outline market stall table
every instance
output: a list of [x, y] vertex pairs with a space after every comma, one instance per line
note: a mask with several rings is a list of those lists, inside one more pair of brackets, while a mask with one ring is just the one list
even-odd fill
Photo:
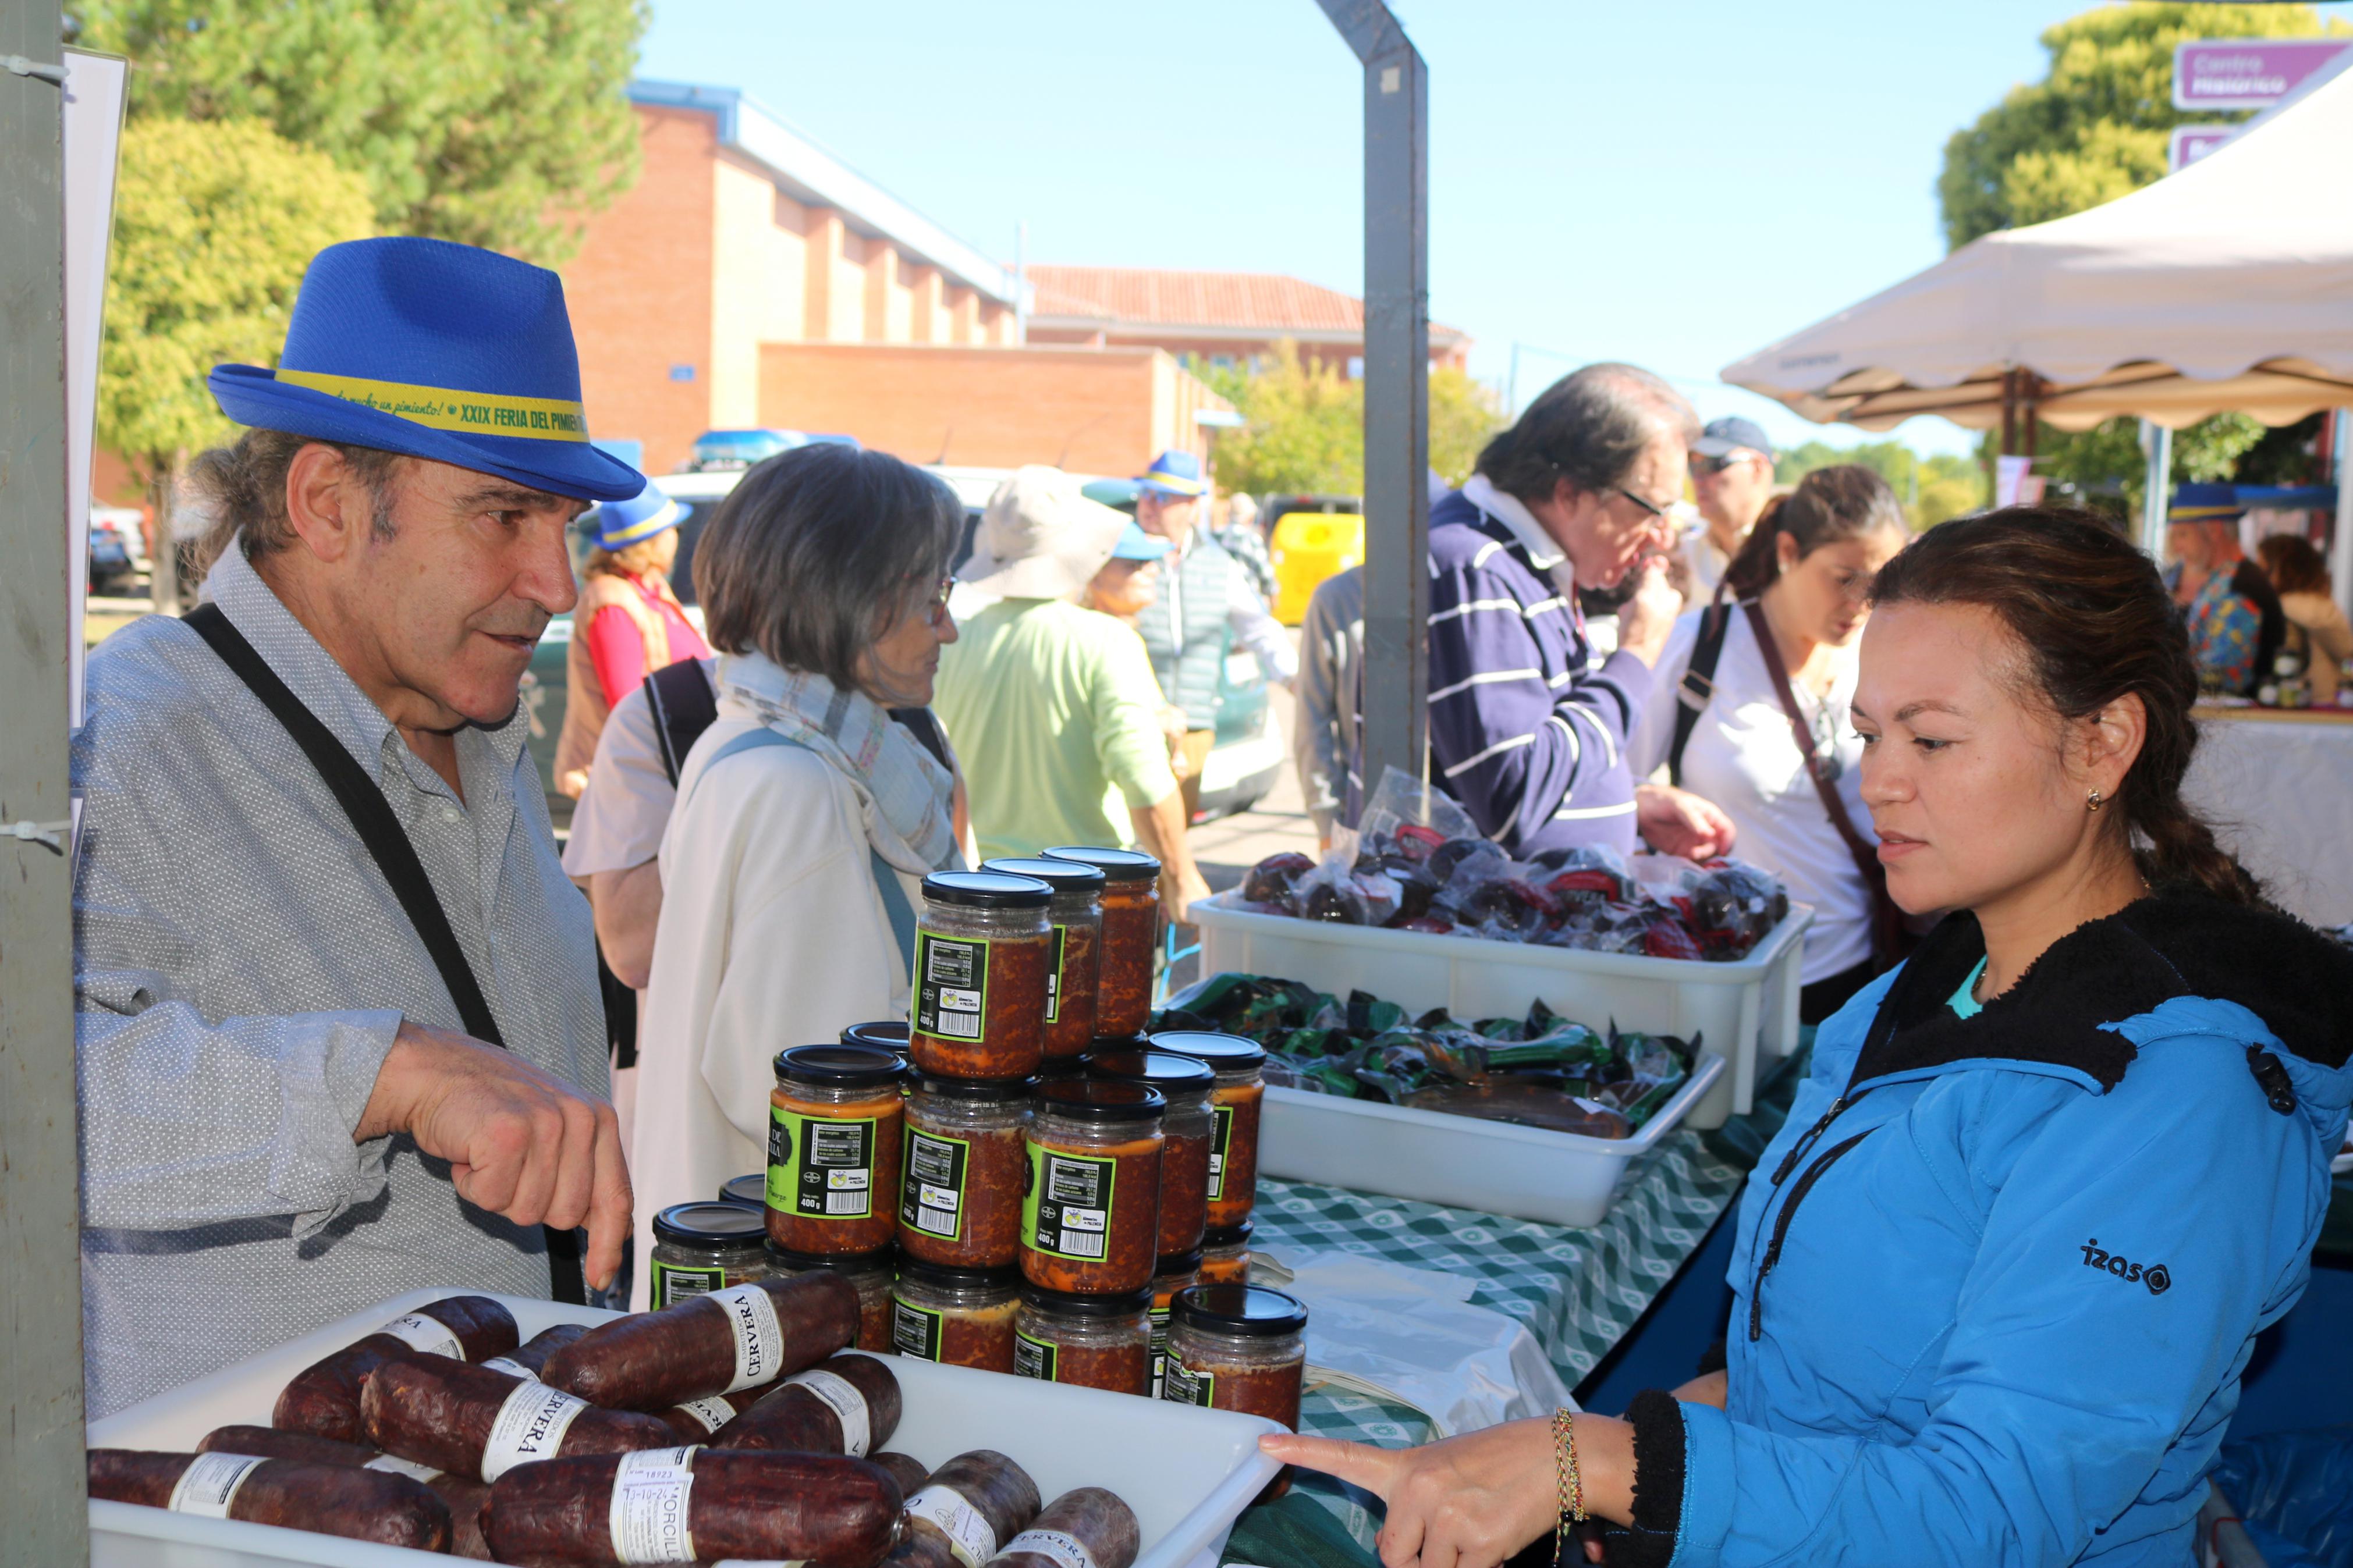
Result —
[[2292, 710], [2200, 706], [2200, 741], [2184, 788], [2189, 803], [2215, 823], [2223, 846], [2234, 852], [2283, 907], [2314, 923], [2333, 927], [2353, 921], [2353, 710]]

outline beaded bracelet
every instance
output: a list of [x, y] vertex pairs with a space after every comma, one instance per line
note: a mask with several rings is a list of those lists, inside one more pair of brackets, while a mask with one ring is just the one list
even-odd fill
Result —
[[1556, 1412], [1551, 1422], [1556, 1443], [1559, 1510], [1556, 1535], [1556, 1553], [1566, 1546], [1572, 1523], [1584, 1523], [1589, 1518], [1583, 1506], [1581, 1480], [1576, 1451], [1572, 1412], [1563, 1408]]

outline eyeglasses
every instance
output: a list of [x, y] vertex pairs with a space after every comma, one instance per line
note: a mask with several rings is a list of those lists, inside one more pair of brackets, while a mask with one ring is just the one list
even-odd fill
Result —
[[1720, 456], [1693, 454], [1689, 458], [1689, 469], [1694, 477], [1708, 477], [1717, 474], [1736, 464], [1762, 458], [1762, 455], [1746, 448], [1741, 448]]
[[1620, 486], [1609, 487], [1615, 493], [1633, 502], [1654, 520], [1664, 521], [1669, 515], [1667, 510]]
[[959, 581], [952, 574], [941, 578], [934, 592], [922, 605], [932, 628], [938, 629], [949, 619], [949, 600]]

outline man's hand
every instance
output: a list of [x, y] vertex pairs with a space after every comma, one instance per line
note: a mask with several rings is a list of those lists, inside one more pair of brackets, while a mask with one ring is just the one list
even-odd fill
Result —
[[1647, 665], [1655, 666], [1683, 606], [1683, 598], [1670, 581], [1662, 559], [1653, 555], [1637, 564], [1632, 593], [1619, 612], [1619, 648], [1641, 658]]
[[1170, 923], [1186, 923], [1191, 903], [1212, 897], [1212, 891], [1194, 865], [1187, 864], [1180, 873], [1171, 869], [1163, 869], [1162, 892], [1164, 909]]
[[1645, 784], [1637, 785], [1637, 819], [1639, 835], [1655, 849], [1697, 861], [1729, 853], [1737, 834], [1734, 824], [1716, 805], [1704, 798], [1669, 784]]
[[586, 1096], [514, 1054], [456, 1033], [403, 1022], [353, 1135], [355, 1143], [406, 1131], [426, 1154], [449, 1162], [456, 1191], [466, 1201], [520, 1225], [588, 1229], [587, 1282], [604, 1289], [615, 1276], [632, 1222], [633, 1197], [614, 1110], [606, 1101]]

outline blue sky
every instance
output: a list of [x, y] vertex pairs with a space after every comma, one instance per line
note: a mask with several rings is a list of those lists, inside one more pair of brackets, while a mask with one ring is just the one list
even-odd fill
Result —
[[[2089, 0], [1811, 0], [1784, 7], [1716, 0], [1391, 0], [1431, 70], [1431, 315], [1474, 334], [1472, 373], [1501, 383], [1519, 342], [1521, 400], [1579, 361], [1625, 358], [1677, 379], [1706, 416], [1738, 412], [1762, 418], [1777, 440], [1869, 438], [1848, 426], [1816, 426], [1715, 380], [1718, 368], [1942, 257], [1934, 185], [1947, 136], [2045, 68], [2036, 35]], [[656, 0], [641, 74], [738, 88], [960, 237], [1009, 262], [1023, 221], [1031, 262], [1282, 271], [1354, 293], [1362, 290], [1360, 70], [1313, 0], [1023, 0], [994, 5], [796, 0]], [[1940, 420], [1921, 419], [1899, 432], [1920, 450], [1962, 450], [1975, 437]]]

